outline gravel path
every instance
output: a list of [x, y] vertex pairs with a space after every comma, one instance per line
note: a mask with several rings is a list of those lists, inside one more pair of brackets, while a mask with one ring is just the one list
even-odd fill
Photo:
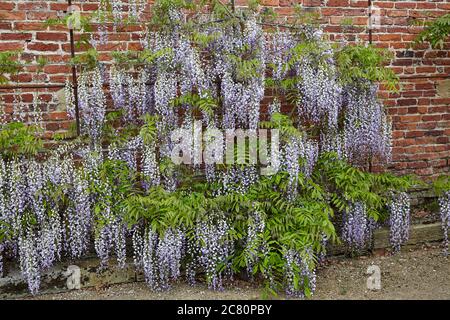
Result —
[[[443, 256], [441, 248], [425, 246], [419, 249], [403, 250], [400, 254], [393, 256], [381, 254], [350, 259], [346, 258], [334, 258], [318, 270], [317, 289], [313, 299], [450, 299], [450, 259]], [[208, 290], [203, 284], [192, 287], [185, 284], [175, 284], [171, 290], [167, 292], [157, 293], [151, 292], [144, 283], [135, 283], [116, 285], [100, 289], [86, 289], [60, 294], [42, 295], [31, 299], [62, 300], [75, 299], [82, 300], [105, 299], [192, 299], [196, 300], [205, 299], [232, 299], [236, 300], [259, 299], [264, 297], [263, 290], [256, 285], [241, 281], [237, 281], [220, 293]], [[366, 272], [368, 267], [373, 264], [379, 266], [381, 271], [381, 291], [368, 291], [366, 284], [368, 276]], [[281, 296], [277, 298], [285, 298]]]

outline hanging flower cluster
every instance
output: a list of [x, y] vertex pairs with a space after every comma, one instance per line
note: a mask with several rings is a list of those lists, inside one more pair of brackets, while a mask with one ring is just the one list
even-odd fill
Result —
[[442, 227], [444, 232], [444, 250], [446, 255], [448, 255], [449, 240], [448, 237], [448, 231], [450, 227], [450, 192], [446, 192], [439, 198], [440, 214], [442, 223]]
[[134, 262], [136, 267], [144, 271], [145, 280], [151, 289], [156, 290], [165, 290], [169, 288], [170, 281], [177, 280], [181, 274], [181, 266], [182, 260], [185, 254], [185, 236], [182, 231], [169, 229], [161, 236], [151, 230], [139, 230], [144, 228], [135, 227], [132, 238], [134, 257]]
[[336, 76], [324, 67], [315, 68], [309, 63], [303, 63], [298, 66], [297, 74], [303, 79], [298, 84], [298, 89], [300, 93], [300, 98], [298, 102], [298, 108], [299, 116], [315, 124], [324, 124], [324, 127], [330, 130], [336, 129], [338, 124], [338, 117], [341, 105], [342, 90], [337, 81]]
[[[2, 243], [2, 251], [6, 248], [14, 248], [17, 244], [17, 250], [5, 250], [13, 257], [18, 256], [21, 270], [27, 280], [31, 293], [36, 293], [40, 284], [40, 273], [50, 267], [61, 258], [63, 251], [71, 252], [73, 257], [80, 257], [87, 246], [86, 236], [91, 233], [86, 226], [89, 222], [89, 217], [84, 216], [81, 208], [76, 215], [71, 215], [71, 211], [68, 207], [65, 215], [60, 215], [59, 207], [60, 202], [50, 194], [57, 189], [61, 190], [62, 197], [70, 196], [76, 194], [74, 182], [74, 167], [72, 161], [64, 160], [56, 161], [56, 157], [51, 157], [48, 162], [39, 163], [34, 160], [18, 159], [5, 162], [1, 161], [0, 205], [1, 221], [11, 227], [4, 230], [8, 236], [6, 242]], [[77, 199], [84, 202], [86, 199]], [[74, 205], [78, 203], [75, 198]]]
[[94, 142], [98, 142], [101, 137], [106, 114], [106, 100], [103, 88], [103, 80], [101, 74], [100, 68], [96, 67], [93, 71], [86, 71], [82, 73], [79, 79], [79, 103], [80, 119], [82, 120], [82, 124], [81, 128], [83, 133], [87, 134]]
[[410, 214], [410, 199], [408, 194], [404, 192], [392, 196], [394, 197], [389, 205], [390, 217], [389, 223], [390, 225], [390, 241], [393, 248], [394, 252], [400, 251], [401, 245], [407, 242], [409, 238]]
[[247, 237], [245, 247], [246, 256], [247, 272], [251, 278], [253, 275], [253, 269], [254, 265], [258, 262], [259, 258], [259, 253], [264, 253], [266, 244], [263, 238], [263, 234], [265, 229], [265, 222], [260, 212], [256, 211], [251, 218], [251, 223], [248, 224], [247, 233]]
[[[284, 259], [286, 260], [285, 268], [286, 288], [286, 295], [303, 298], [306, 296], [310, 296], [314, 293], [316, 286], [316, 271], [311, 269], [310, 264], [312, 260], [311, 250], [307, 250], [305, 255], [302, 255], [298, 252], [292, 249], [288, 249], [284, 255]], [[300, 273], [296, 271], [300, 269]]]
[[[144, 13], [146, 7], [147, 1], [143, 0], [127, 0], [129, 1], [121, 0], [108, 0], [105, 4], [105, 7], [107, 3], [110, 7], [110, 11], [114, 20], [114, 26], [116, 27], [122, 24], [125, 18], [127, 18], [132, 21], [139, 21]], [[108, 8], [101, 8], [103, 12], [109, 11]]]
[[353, 250], [359, 251], [364, 248], [368, 241], [371, 237], [371, 229], [369, 225], [369, 219], [367, 215], [365, 203], [360, 202], [349, 204], [348, 209], [344, 212], [343, 217], [342, 238], [349, 247]]
[[383, 109], [383, 105], [376, 99], [376, 87], [372, 85], [368, 87], [364, 86], [357, 86], [348, 88], [345, 95], [346, 105], [346, 112], [344, 134], [344, 138], [345, 154], [350, 161], [354, 163], [361, 163], [372, 157], [376, 156], [385, 161], [389, 161], [391, 156], [391, 125], [387, 119]]
[[211, 215], [207, 221], [199, 222], [196, 228], [196, 245], [199, 249], [195, 250], [199, 253], [196, 264], [205, 271], [209, 287], [214, 290], [221, 290], [222, 286], [223, 274], [219, 270], [220, 265], [227, 266], [229, 257], [231, 256], [232, 244], [228, 239], [229, 225], [225, 220], [218, 218], [217, 222]]
[[113, 65], [110, 69], [109, 83], [111, 95], [116, 109], [123, 109], [126, 111], [125, 118], [126, 121], [132, 123], [137, 123], [140, 118], [146, 113], [150, 112], [148, 101], [148, 95], [151, 93], [147, 90], [148, 82], [150, 81], [148, 71], [147, 73], [147, 68], [143, 68], [138, 74], [136, 79], [131, 73], [127, 72], [122, 68]]

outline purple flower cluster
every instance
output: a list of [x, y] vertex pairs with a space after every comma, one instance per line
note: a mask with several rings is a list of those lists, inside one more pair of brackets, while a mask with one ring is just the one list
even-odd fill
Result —
[[33, 295], [37, 293], [39, 289], [41, 277], [40, 274], [41, 271], [39, 267], [40, 266], [39, 259], [38, 244], [32, 232], [27, 235], [19, 236], [18, 240], [18, 244], [20, 261], [20, 268], [22, 273], [25, 277], [28, 283], [29, 290]]
[[369, 226], [369, 220], [367, 216], [366, 207], [365, 203], [359, 202], [351, 203], [348, 208], [343, 214], [342, 240], [348, 245], [350, 249], [358, 251], [364, 248], [367, 242], [371, 237], [371, 229]]
[[[145, 9], [147, 1], [143, 0], [129, 0], [128, 9], [128, 13], [130, 17], [131, 18], [135, 20], [139, 20], [143, 13]], [[120, 1], [122, 0], [118, 0], [116, 1]]]
[[317, 141], [310, 139], [304, 138], [302, 142], [300, 150], [300, 157], [304, 160], [304, 164], [302, 170], [306, 177], [310, 177], [313, 171], [318, 159], [319, 155], [319, 146], [317, 142]]
[[154, 144], [150, 145], [145, 145], [143, 151], [142, 172], [146, 179], [147, 184], [147, 189], [152, 186], [156, 186], [160, 185], [161, 176], [159, 166], [157, 161], [156, 148]]
[[232, 193], [237, 192], [235, 193], [245, 194], [252, 185], [257, 182], [259, 178], [258, 171], [256, 166], [240, 166], [237, 165], [233, 166], [228, 166], [226, 171], [221, 172], [220, 180], [222, 185], [221, 193], [224, 194]]
[[261, 212], [255, 211], [250, 218], [250, 222], [247, 229], [247, 235], [245, 247], [246, 258], [247, 270], [248, 275], [251, 277], [253, 276], [253, 268], [255, 264], [259, 259], [259, 254], [265, 250], [263, 250], [266, 244], [263, 239], [263, 235], [265, 228], [265, 222]]
[[277, 81], [282, 81], [287, 75], [288, 71], [285, 67], [291, 57], [290, 52], [295, 45], [295, 40], [292, 34], [286, 32], [282, 32], [278, 31], [272, 35], [268, 34], [266, 36], [266, 52], [267, 62], [272, 71], [272, 78]]
[[448, 191], [442, 195], [439, 199], [440, 213], [444, 235], [444, 252], [447, 257], [448, 254], [449, 242], [448, 235], [448, 231], [450, 227], [450, 191]]
[[289, 175], [289, 197], [292, 201], [297, 194], [298, 190], [297, 188], [298, 180], [298, 176], [300, 173], [300, 165], [299, 160], [301, 155], [300, 145], [301, 147], [301, 139], [294, 137], [290, 137], [287, 143], [282, 146], [282, 153], [281, 168], [286, 171]]
[[125, 116], [125, 120], [130, 123], [138, 123], [143, 114], [149, 111], [149, 100], [152, 92], [148, 90], [148, 84], [150, 76], [148, 72], [148, 68], [142, 68], [141, 70], [137, 71], [137, 76], [134, 75], [135, 72], [128, 72], [122, 68], [113, 65], [110, 69], [109, 81], [112, 100], [116, 109], [123, 109], [126, 111]]
[[169, 280], [176, 280], [180, 276], [181, 260], [184, 255], [184, 240], [185, 238], [184, 233], [179, 230], [175, 230], [167, 229], [163, 237], [160, 237], [155, 253], [159, 274], [159, 286], [162, 290], [169, 288]]
[[376, 89], [373, 85], [366, 89], [366, 86], [351, 86], [345, 91], [346, 110], [345, 115], [344, 136], [345, 152], [347, 157], [352, 163], [365, 164], [370, 157], [378, 157], [380, 160], [389, 161], [391, 156], [391, 125], [387, 119], [383, 105], [377, 100], [376, 93]]
[[107, 44], [108, 40], [107, 26], [105, 24], [101, 23], [100, 23], [96, 26], [98, 26], [98, 30], [97, 35], [96, 35], [92, 33], [90, 37], [89, 42], [96, 50], [99, 45], [103, 45]]
[[73, 258], [80, 258], [87, 250], [90, 238], [92, 216], [91, 211], [91, 199], [89, 194], [87, 181], [83, 178], [79, 172], [74, 172], [72, 181], [73, 185], [73, 189], [70, 189], [68, 196], [72, 199], [72, 205], [68, 207], [66, 212], [67, 226], [67, 231], [66, 240], [67, 248]]
[[315, 270], [310, 267], [313, 261], [313, 257], [310, 249], [305, 250], [303, 253], [289, 248], [284, 254], [285, 281], [286, 283], [286, 295], [295, 297], [304, 298], [307, 294], [307, 290], [310, 294], [314, 293], [316, 286], [316, 275]]
[[342, 102], [342, 89], [333, 73], [323, 67], [313, 67], [309, 61], [298, 65], [297, 75], [302, 78], [298, 85], [298, 89], [300, 93], [300, 98], [298, 102], [298, 112], [300, 117], [317, 125], [322, 125], [327, 129], [332, 130], [337, 128], [338, 117]]
[[68, 115], [71, 119], [75, 119], [75, 100], [73, 88], [72, 83], [68, 80], [66, 80], [64, 90], [65, 102], [67, 110]]
[[212, 290], [221, 290], [223, 275], [221, 271], [219, 271], [221, 266], [227, 266], [229, 257], [232, 249], [232, 244], [228, 238], [229, 226], [227, 222], [220, 218], [214, 219], [210, 216], [207, 221], [202, 221], [197, 224], [196, 229], [196, 238], [199, 254], [198, 259], [198, 263], [202, 268], [206, 274], [208, 285]]
[[409, 195], [405, 192], [401, 192], [401, 193], [393, 195], [392, 200], [388, 206], [390, 213], [389, 223], [390, 227], [390, 242], [394, 251], [395, 252], [399, 252], [401, 248], [401, 245], [407, 242], [409, 238], [410, 214], [410, 200]]
[[[61, 157], [67, 147], [58, 148], [46, 161], [41, 163], [34, 160], [18, 159], [7, 162], [0, 161], [0, 213], [1, 227], [12, 237], [1, 244], [3, 249], [8, 247], [13, 248], [17, 246], [17, 255], [20, 261], [21, 270], [29, 285], [30, 290], [34, 295], [39, 288], [40, 278], [40, 273], [49, 268], [62, 257], [63, 251], [75, 257], [80, 257], [87, 249], [90, 233], [90, 214], [86, 186], [83, 179], [77, 177], [73, 159]], [[62, 198], [69, 199], [67, 208], [63, 203]]]
[[3, 277], [3, 256], [4, 248], [4, 244], [0, 243], [0, 278]]
[[113, 143], [108, 146], [108, 159], [113, 160], [117, 160], [124, 161], [128, 166], [131, 170], [138, 171], [138, 161], [139, 155], [142, 151], [143, 147], [143, 142], [141, 136], [136, 137], [129, 140], [120, 147], [117, 143]]
[[93, 71], [86, 71], [82, 73], [79, 79], [79, 103], [80, 117], [82, 121], [82, 131], [90, 137], [91, 137], [94, 142], [98, 142], [102, 134], [102, 129], [105, 121], [106, 109], [106, 100], [103, 88], [103, 80], [101, 75], [100, 68], [96, 67]]
[[139, 269], [143, 269], [144, 273], [145, 279], [150, 288], [154, 290], [168, 290], [170, 281], [177, 280], [181, 274], [181, 264], [182, 260], [185, 255], [185, 235], [182, 231], [178, 230], [169, 229], [161, 236], [155, 233], [150, 228], [146, 231], [141, 231], [142, 227], [136, 226], [132, 231], [132, 237], [134, 264]]

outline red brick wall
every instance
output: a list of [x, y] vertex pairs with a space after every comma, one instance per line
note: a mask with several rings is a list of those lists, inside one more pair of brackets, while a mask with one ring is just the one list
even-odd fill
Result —
[[[450, 0], [407, 0], [405, 1], [373, 1], [374, 5], [380, 9], [381, 17], [381, 26], [373, 31], [373, 43], [378, 46], [388, 48], [394, 52], [396, 58], [391, 67], [401, 78], [403, 89], [397, 95], [381, 90], [380, 95], [393, 118], [394, 124], [394, 150], [392, 170], [399, 173], [415, 173], [424, 177], [429, 177], [450, 172], [450, 98], [445, 89], [438, 89], [444, 80], [450, 81], [450, 43], [446, 44], [444, 50], [431, 50], [426, 44], [412, 50], [411, 45], [420, 28], [412, 25], [413, 20], [434, 17], [450, 12]], [[46, 19], [64, 14], [67, 7], [67, 0], [27, 1], [22, 0], [8, 1], [0, 0], [0, 51], [19, 49], [23, 50], [22, 61], [32, 61], [38, 56], [45, 56], [49, 62], [41, 72], [36, 66], [28, 66], [12, 80], [20, 84], [40, 83], [63, 84], [70, 74], [70, 67], [62, 65], [70, 59], [70, 46], [68, 40], [68, 31], [63, 27], [46, 27], [43, 23]], [[282, 16], [289, 18], [293, 12], [293, 4], [300, 3], [321, 13], [321, 23], [332, 40], [337, 40], [345, 36], [351, 41], [368, 41], [367, 25], [368, 17], [368, 0], [261, 0], [264, 6], [269, 7]], [[0, 89], [0, 93], [6, 113], [10, 113], [15, 96], [22, 95], [24, 103], [33, 101], [33, 95], [39, 96], [42, 101], [38, 106], [42, 111], [47, 135], [69, 128], [69, 124], [57, 96], [50, 93], [60, 89], [23, 89], [19, 91]], [[108, 52], [112, 50], [131, 50], [139, 48], [138, 35], [132, 32], [140, 29], [136, 26], [120, 30], [110, 35], [108, 44], [100, 47], [102, 59], [108, 59]], [[72, 1], [86, 12], [96, 10], [98, 1]], [[352, 19], [352, 25], [344, 27], [340, 23], [345, 19]], [[246, 0], [236, 0], [236, 6], [246, 5]], [[152, 12], [149, 4], [148, 12]]]

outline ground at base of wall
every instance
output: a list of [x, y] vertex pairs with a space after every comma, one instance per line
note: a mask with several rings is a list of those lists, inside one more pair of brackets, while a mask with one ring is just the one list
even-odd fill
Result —
[[[424, 246], [412, 249], [405, 249], [397, 255], [385, 255], [365, 256], [351, 259], [343, 258], [334, 258], [318, 270], [317, 289], [313, 299], [450, 299], [450, 259], [443, 256], [442, 249], [437, 246]], [[261, 299], [264, 291], [253, 284], [240, 281], [231, 286], [227, 286], [223, 292], [214, 292], [209, 290], [203, 285], [191, 286], [184, 284], [175, 284], [170, 291], [156, 293], [149, 290], [143, 282], [114, 285], [106, 288], [91, 288], [59, 294], [40, 295], [29, 299], [48, 300], [70, 300], [121, 299], [154, 300], [175, 299], [235, 299], [239, 300], [254, 299]], [[371, 291], [367, 289], [367, 268], [373, 264], [379, 266], [381, 271], [381, 291]], [[281, 296], [277, 298], [285, 298]]]

